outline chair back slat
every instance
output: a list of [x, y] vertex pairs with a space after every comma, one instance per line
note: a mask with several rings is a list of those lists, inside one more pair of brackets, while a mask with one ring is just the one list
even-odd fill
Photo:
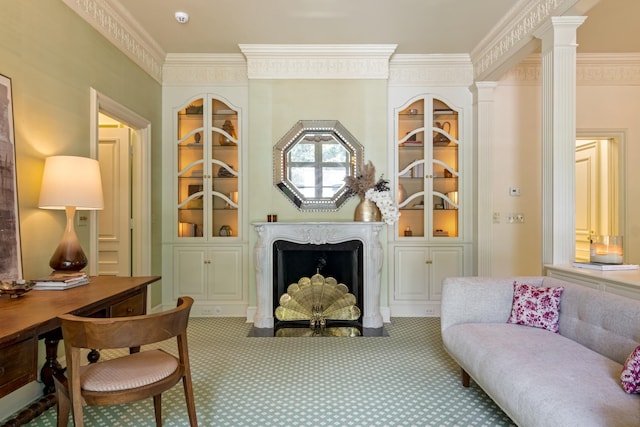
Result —
[[114, 318], [89, 318], [72, 315], [59, 315], [65, 342], [74, 347], [104, 349], [134, 347], [165, 340], [176, 336], [186, 331], [190, 311], [194, 300], [190, 297], [179, 297], [176, 308], [160, 313], [146, 315]]

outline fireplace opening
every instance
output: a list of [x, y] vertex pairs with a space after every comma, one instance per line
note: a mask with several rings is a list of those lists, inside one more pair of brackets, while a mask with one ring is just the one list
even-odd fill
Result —
[[[287, 292], [287, 288], [293, 283], [297, 283], [302, 278], [309, 278], [318, 273], [326, 278], [332, 277], [339, 283], [346, 285], [349, 293], [354, 295], [357, 307], [363, 308], [363, 243], [358, 240], [353, 240], [331, 244], [301, 244], [282, 240], [278, 240], [273, 243], [273, 302], [274, 312], [279, 305], [281, 296]], [[356, 320], [327, 320], [326, 328], [345, 328], [348, 332], [351, 328], [362, 329], [362, 315]], [[309, 321], [284, 321], [276, 320], [274, 326], [276, 333], [283, 328], [309, 328]]]

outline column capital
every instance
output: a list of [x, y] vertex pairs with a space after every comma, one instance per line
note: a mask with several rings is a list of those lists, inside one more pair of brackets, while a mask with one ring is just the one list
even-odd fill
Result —
[[577, 28], [583, 24], [587, 17], [585, 16], [556, 16], [549, 19], [538, 29], [534, 32], [534, 36], [542, 41], [542, 49], [545, 50], [545, 44], [548, 48], [551, 46], [577, 46], [576, 39], [576, 34]]

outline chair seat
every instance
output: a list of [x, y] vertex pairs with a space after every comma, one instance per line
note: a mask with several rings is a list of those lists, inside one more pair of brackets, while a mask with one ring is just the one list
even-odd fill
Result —
[[178, 369], [179, 362], [174, 356], [161, 350], [149, 350], [93, 364], [82, 366], [80, 372], [81, 388], [88, 391], [118, 391], [131, 389], [148, 385], [168, 377]]

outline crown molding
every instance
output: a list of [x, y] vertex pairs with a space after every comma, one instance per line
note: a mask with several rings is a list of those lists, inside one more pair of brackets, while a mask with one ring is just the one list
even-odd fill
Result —
[[467, 54], [435, 54], [431, 55], [403, 54], [395, 54], [390, 61], [390, 67], [389, 86], [462, 86], [469, 87], [473, 82], [473, 67], [470, 58]]
[[165, 53], [153, 39], [153, 38], [143, 31], [130, 14], [115, 1], [105, 0], [62, 0], [63, 2], [125, 54], [134, 62], [158, 82], [162, 83], [162, 65], [164, 61]]
[[304, 45], [240, 44], [239, 48], [247, 59], [248, 79], [387, 79], [389, 75], [389, 59], [395, 50], [397, 45], [393, 44], [371, 45], [354, 45], [350, 44], [340, 45]]
[[174, 86], [198, 86], [209, 84], [235, 86], [245, 86], [248, 84], [247, 69], [247, 65], [244, 55], [239, 54], [167, 54], [162, 72], [163, 78], [163, 83]]
[[474, 79], [479, 80], [491, 80], [490, 76], [504, 65], [514, 61], [519, 62], [519, 58], [515, 56], [516, 52], [523, 50], [530, 43], [535, 40], [535, 32], [552, 16], [560, 15], [575, 6], [578, 0], [520, 0], [517, 4], [506, 14], [494, 28], [474, 49], [471, 53], [471, 58], [474, 68]]
[[[577, 54], [576, 59], [576, 85], [581, 86], [640, 86], [640, 54], [636, 53], [628, 54]], [[532, 55], [513, 68], [500, 80], [500, 84], [515, 85], [539, 85], [541, 81], [541, 55]]]

